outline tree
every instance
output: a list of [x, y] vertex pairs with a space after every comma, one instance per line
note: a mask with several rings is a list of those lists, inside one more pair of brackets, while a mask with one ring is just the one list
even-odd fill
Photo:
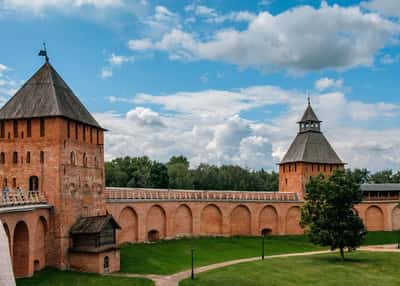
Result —
[[359, 183], [355, 179], [351, 172], [339, 170], [335, 172], [332, 176], [325, 178], [322, 174], [316, 177], [311, 178], [305, 189], [305, 203], [302, 208], [301, 225], [306, 229], [306, 233], [312, 243], [324, 246], [330, 246], [331, 250], [339, 249], [342, 259], [344, 259], [344, 248], [355, 249], [360, 245], [364, 238], [366, 231], [362, 221], [353, 207], [362, 200], [362, 194]]
[[151, 186], [154, 188], [168, 188], [169, 179], [168, 174], [168, 170], [165, 164], [160, 163], [155, 161], [153, 161], [150, 172], [150, 176]]
[[169, 188], [174, 189], [193, 189], [193, 181], [191, 173], [189, 169], [189, 163], [186, 157], [181, 156], [177, 157], [173, 156], [167, 164], [169, 181]]

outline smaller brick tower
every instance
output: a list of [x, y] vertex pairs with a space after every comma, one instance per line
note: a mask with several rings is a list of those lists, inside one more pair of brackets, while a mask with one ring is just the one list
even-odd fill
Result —
[[310, 100], [308, 100], [308, 105], [303, 116], [299, 122], [299, 132], [286, 153], [279, 165], [279, 192], [298, 192], [300, 200], [304, 198], [304, 189], [306, 184], [311, 176], [315, 176], [321, 173], [328, 176], [333, 174], [334, 170], [339, 169], [343, 169], [345, 164], [336, 153], [323, 134], [320, 129], [321, 122], [317, 117], [310, 104]]

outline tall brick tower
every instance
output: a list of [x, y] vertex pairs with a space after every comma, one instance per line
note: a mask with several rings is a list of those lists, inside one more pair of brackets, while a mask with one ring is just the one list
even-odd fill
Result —
[[315, 176], [321, 173], [329, 176], [337, 169], [343, 169], [345, 164], [336, 153], [323, 134], [320, 129], [321, 122], [317, 117], [310, 104], [310, 100], [308, 100], [308, 105], [303, 116], [299, 122], [299, 131], [296, 137], [290, 146], [288, 151], [279, 164], [279, 192], [297, 192], [300, 198], [304, 199], [304, 189], [306, 184], [311, 176]]
[[65, 268], [69, 266], [68, 253], [70, 246], [70, 228], [80, 218], [106, 215], [105, 201], [103, 196], [104, 184], [104, 167], [103, 135], [104, 129], [99, 125], [48, 61], [47, 61], [0, 110], [0, 181], [2, 186], [8, 185], [12, 191], [19, 187], [26, 191], [37, 191], [45, 195], [49, 203], [53, 206], [49, 226], [49, 237], [51, 249], [47, 255], [48, 264], [58, 268]]

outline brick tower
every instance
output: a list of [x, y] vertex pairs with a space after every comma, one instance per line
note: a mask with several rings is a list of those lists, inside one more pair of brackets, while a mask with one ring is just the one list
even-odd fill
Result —
[[106, 216], [105, 200], [103, 196], [104, 182], [103, 129], [86, 109], [49, 62], [47, 61], [0, 110], [0, 181], [3, 186], [7, 184], [12, 191], [19, 187], [27, 194], [31, 191], [39, 192], [44, 195], [52, 206], [48, 235], [50, 250], [47, 254], [47, 264], [62, 269], [69, 268], [70, 228], [82, 217]]
[[303, 116], [299, 122], [299, 131], [296, 137], [290, 146], [288, 151], [279, 164], [279, 192], [294, 192], [298, 193], [300, 198], [304, 199], [304, 189], [306, 184], [311, 176], [315, 176], [321, 173], [329, 176], [337, 169], [343, 169], [345, 164], [336, 153], [323, 134], [320, 129], [321, 122], [317, 117], [310, 104], [310, 100], [308, 100], [308, 105]]

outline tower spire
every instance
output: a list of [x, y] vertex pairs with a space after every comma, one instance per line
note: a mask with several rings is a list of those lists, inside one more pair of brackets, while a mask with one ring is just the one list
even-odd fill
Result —
[[47, 53], [46, 44], [44, 41], [43, 45], [43, 49], [39, 51], [39, 52], [38, 56], [42, 56], [45, 57], [46, 64], [47, 63], [49, 62], [49, 58]]

